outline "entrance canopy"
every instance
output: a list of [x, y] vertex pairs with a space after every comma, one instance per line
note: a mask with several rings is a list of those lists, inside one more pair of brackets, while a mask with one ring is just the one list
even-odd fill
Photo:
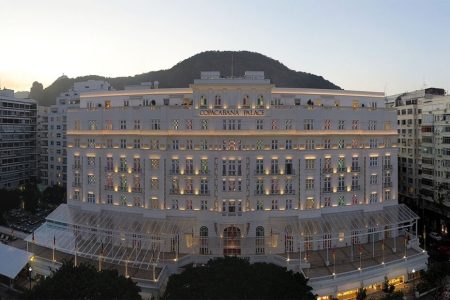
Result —
[[29, 261], [32, 256], [32, 254], [26, 251], [16, 248], [0, 243], [0, 274], [5, 276], [13, 280], [17, 275], [26, 265]]

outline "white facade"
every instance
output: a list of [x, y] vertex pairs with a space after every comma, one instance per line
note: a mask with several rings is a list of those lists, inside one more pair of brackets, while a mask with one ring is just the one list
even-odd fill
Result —
[[41, 144], [42, 149], [41, 154], [41, 160], [40, 169], [42, 183], [49, 186], [58, 185], [65, 186], [67, 181], [66, 150], [66, 135], [67, 127], [66, 122], [68, 109], [79, 107], [80, 99], [80, 93], [89, 91], [100, 90], [106, 91], [110, 90], [110, 86], [108, 82], [100, 80], [89, 80], [82, 82], [75, 82], [73, 87], [70, 90], [63, 93], [56, 99], [56, 104], [49, 107], [41, 111], [47, 114], [42, 116], [43, 121], [47, 121], [47, 123], [42, 125], [47, 129], [42, 134], [43, 136]]
[[[397, 138], [395, 109], [385, 107], [384, 94], [371, 92], [285, 88], [277, 88], [265, 79], [262, 72], [247, 72], [243, 78], [224, 79], [216, 72], [205, 72], [189, 88], [159, 89], [129, 89], [121, 91], [100, 91], [83, 93], [80, 98], [80, 108], [68, 110], [67, 127], [67, 185], [68, 205], [60, 208], [48, 218], [48, 226], [41, 232], [53, 232], [62, 222], [75, 231], [76, 240], [57, 247], [62, 251], [83, 254], [87, 257], [97, 257], [100, 248], [109, 247], [108, 261], [127, 265], [131, 259], [115, 254], [116, 247], [130, 254], [136, 264], [150, 264], [154, 269], [181, 265], [191, 262], [204, 262], [214, 256], [239, 255], [257, 261], [273, 262], [304, 273], [320, 296], [335, 295], [361, 286], [383, 281], [384, 276], [406, 278], [412, 269], [425, 269], [426, 255], [418, 247], [415, 226], [417, 218], [406, 206], [397, 205]], [[59, 233], [62, 239], [70, 240], [67, 233]], [[352, 257], [340, 262], [340, 255]], [[96, 227], [94, 240], [90, 228]]]

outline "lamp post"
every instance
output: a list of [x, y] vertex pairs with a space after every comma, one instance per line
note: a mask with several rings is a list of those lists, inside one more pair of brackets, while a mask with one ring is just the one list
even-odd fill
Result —
[[413, 299], [416, 299], [415, 286], [415, 272], [416, 272], [414, 268], [412, 269], [413, 279], [412, 285], [413, 289]]
[[32, 268], [31, 265], [28, 269], [29, 273], [29, 288], [31, 291], [32, 278], [31, 276], [32, 272]]

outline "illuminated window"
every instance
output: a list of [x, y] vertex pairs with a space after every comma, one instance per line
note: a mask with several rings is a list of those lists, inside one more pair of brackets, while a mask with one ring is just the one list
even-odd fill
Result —
[[208, 120], [204, 119], [202, 119], [201, 122], [201, 129], [204, 130], [208, 130]]
[[306, 181], [306, 190], [310, 190], [314, 189], [314, 179], [312, 178], [307, 178]]
[[151, 169], [154, 170], [158, 170], [159, 168], [159, 160], [157, 159], [151, 159], [150, 161]]
[[263, 124], [264, 120], [256, 120], [256, 129], [259, 130], [263, 130]]
[[278, 124], [278, 120], [274, 119], [272, 121], [272, 130], [277, 130], [279, 129]]
[[352, 120], [352, 130], [359, 130], [359, 120]]
[[285, 130], [292, 130], [292, 119], [287, 119], [289, 120], [285, 120]]
[[314, 120], [312, 119], [305, 119], [304, 122], [304, 130], [313, 130], [314, 128], [313, 123], [314, 125]]
[[192, 130], [193, 128], [193, 123], [192, 119], [188, 119], [186, 120], [185, 129], [188, 130]]
[[331, 149], [331, 139], [327, 138], [329, 139], [324, 139], [324, 149]]
[[324, 122], [324, 130], [330, 130], [331, 128], [331, 124], [332, 124], [330, 119], [326, 119]]
[[315, 159], [307, 159], [305, 160], [306, 164], [306, 169], [314, 169], [315, 167]]
[[95, 203], [95, 201], [96, 203], [95, 194], [90, 193], [87, 195], [87, 199], [88, 203]]
[[264, 210], [264, 202], [261, 200], [257, 200], [256, 206], [256, 210]]
[[264, 150], [264, 145], [262, 140], [257, 140], [256, 143], [256, 150]]
[[87, 177], [88, 181], [88, 184], [95, 184], [96, 180], [96, 179], [95, 175], [91, 174], [90, 173]]
[[324, 197], [324, 207], [330, 207], [331, 205], [331, 197]]
[[315, 146], [314, 140], [306, 140], [305, 146], [306, 144], [306, 150], [312, 150], [316, 147]]
[[345, 121], [343, 120], [339, 120], [338, 123], [338, 130], [344, 130], [345, 126]]

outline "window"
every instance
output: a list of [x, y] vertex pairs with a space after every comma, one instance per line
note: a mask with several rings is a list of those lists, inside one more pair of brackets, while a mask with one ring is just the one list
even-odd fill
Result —
[[324, 205], [322, 206], [326, 207], [330, 207], [331, 205], [331, 197], [324, 197]]
[[172, 130], [179, 130], [179, 120], [177, 119], [173, 120], [172, 121]]
[[264, 254], [265, 252], [265, 243], [264, 238], [265, 240], [264, 233], [264, 227], [260, 226], [259, 225], [256, 229], [256, 250], [255, 248], [256, 254]]
[[106, 147], [109, 148], [113, 148], [113, 140], [111, 139], [106, 139]]
[[256, 129], [259, 130], [263, 130], [263, 122], [265, 121], [261, 120], [256, 120]]
[[120, 128], [121, 130], [125, 130], [127, 126], [126, 124], [126, 120], [120, 120]]
[[207, 195], [209, 193], [208, 186], [208, 179], [204, 178], [202, 180], [201, 178], [200, 185], [200, 194], [205, 195]]
[[248, 108], [250, 103], [249, 101], [249, 97], [247, 94], [244, 98], [243, 96], [242, 104], [243, 108]]
[[352, 205], [357, 205], [358, 203], [358, 199], [357, 195], [354, 194], [352, 197]]
[[324, 122], [324, 130], [330, 130], [331, 128], [331, 121], [330, 119], [326, 119]]
[[286, 159], [285, 162], [285, 174], [288, 175], [293, 175], [294, 173], [293, 165], [292, 160], [293, 159]]
[[160, 130], [160, 120], [156, 119], [152, 119], [151, 122], [151, 129], [154, 130]]
[[208, 174], [208, 159], [201, 159], [200, 164], [200, 173], [203, 174]]
[[359, 162], [359, 157], [352, 157], [352, 171], [354, 172], [358, 172], [360, 171]]
[[280, 129], [278, 127], [278, 120], [274, 119], [272, 121], [272, 130], [276, 130]]
[[141, 125], [140, 120], [134, 120], [134, 130], [139, 130], [141, 129]]
[[150, 165], [152, 170], [158, 170], [159, 168], [159, 160], [157, 159], [151, 159], [150, 161]]
[[88, 166], [92, 167], [95, 166], [95, 157], [91, 156], [88, 156], [87, 158], [87, 162]]
[[304, 122], [304, 130], [313, 130], [313, 121], [315, 120], [311, 119], [305, 119]]
[[285, 121], [285, 130], [292, 130], [292, 119], [288, 119], [286, 120]]
[[256, 210], [257, 210], [259, 211], [264, 210], [264, 202], [261, 200], [257, 200], [256, 206]]
[[324, 149], [331, 149], [331, 139], [324, 139]]
[[204, 130], [208, 130], [208, 120], [204, 119], [202, 119], [201, 122], [201, 129]]
[[293, 200], [291, 199], [286, 199], [285, 208], [287, 210], [292, 210], [293, 208]]
[[256, 162], [256, 172], [255, 170], [256, 175], [260, 175], [264, 174], [264, 160], [262, 159], [257, 159]]
[[263, 95], [260, 95], [257, 99], [257, 108], [264, 108], [264, 99]]
[[370, 157], [369, 160], [369, 166], [374, 167], [374, 166], [378, 166], [378, 157]]
[[272, 159], [271, 162], [271, 174], [278, 174], [279, 172], [278, 163], [278, 159]]
[[192, 200], [188, 199], [186, 199], [185, 202], [185, 209], [188, 210], [192, 210]]
[[179, 208], [178, 205], [178, 200], [173, 199], [172, 202], [172, 207], [170, 208], [174, 209], [178, 209]]
[[376, 130], [377, 121], [373, 120], [369, 120], [368, 126], [368, 130]]
[[326, 193], [330, 193], [331, 191], [331, 177], [324, 177], [324, 181], [323, 192]]
[[174, 150], [178, 150], [179, 148], [179, 140], [172, 140], [172, 149]]
[[375, 192], [371, 194], [370, 195], [370, 200], [369, 198], [370, 203], [377, 203], [378, 201], [378, 196], [376, 192]]
[[338, 123], [338, 130], [344, 130], [345, 122], [344, 120], [339, 120]]
[[315, 146], [314, 140], [306, 140], [305, 146], [306, 150], [312, 150], [316, 147]]
[[200, 149], [203, 150], [208, 150], [208, 144], [206, 139], [202, 140], [201, 139], [200, 145]]
[[377, 184], [378, 182], [377, 177], [378, 179], [377, 174], [371, 174], [370, 177], [370, 184]]
[[199, 248], [200, 254], [211, 254], [209, 253], [208, 240], [208, 229], [206, 226], [202, 226], [200, 229], [200, 250]]
[[346, 204], [344, 196], [340, 195], [342, 196], [339, 196], [337, 202], [338, 206], [345, 206]]
[[278, 140], [272, 140], [271, 147], [272, 150], [277, 150], [278, 148]]
[[126, 143], [126, 139], [121, 139], [120, 142], [120, 147], [121, 149], [125, 149], [127, 145]]
[[263, 195], [264, 193], [264, 180], [262, 179], [257, 179], [256, 183], [256, 187], [255, 194], [258, 195]]
[[192, 119], [188, 119], [186, 120], [185, 129], [188, 130], [192, 130], [193, 128], [193, 123]]
[[107, 196], [107, 204], [113, 204], [113, 196], [109, 194]]
[[272, 200], [272, 204], [271, 209], [274, 210], [278, 210], [278, 200]]
[[97, 121], [93, 120], [89, 120], [89, 130], [97, 130]]
[[359, 147], [359, 140], [357, 139], [352, 139], [351, 146], [354, 150], [355, 149]]
[[171, 164], [171, 173], [174, 174], [179, 174], [179, 159], [172, 159]]
[[352, 130], [359, 130], [359, 120], [352, 120]]
[[345, 172], [346, 170], [345, 161], [345, 157], [339, 157], [338, 162], [338, 172]]
[[91, 148], [95, 148], [95, 139], [88, 139], [88, 147]]
[[216, 95], [215, 98], [215, 107], [221, 107], [222, 105], [221, 97], [220, 95]]
[[95, 184], [96, 180], [96, 179], [95, 175], [92, 174], [88, 174], [87, 178], [88, 180], [88, 182], [86, 183], [91, 184]]
[[306, 164], [306, 169], [310, 169], [310, 170], [315, 168], [315, 159], [307, 159], [305, 160]]
[[285, 194], [294, 194], [293, 184], [293, 180], [291, 179], [286, 179], [285, 182], [285, 191], [284, 189]]
[[140, 149], [141, 146], [140, 139], [134, 139], [134, 149]]
[[344, 149], [345, 147], [345, 140], [343, 139], [339, 139], [338, 142], [338, 149]]
[[264, 150], [264, 145], [262, 140], [257, 140], [256, 143], [256, 150]]
[[193, 141], [191, 140], [186, 140], [186, 150], [193, 150]]
[[192, 175], [194, 173], [193, 166], [193, 159], [186, 159], [185, 162], [185, 174], [190, 175]]
[[305, 204], [305, 209], [314, 209], [315, 202], [314, 204], [314, 198], [310, 197], [307, 197]]
[[125, 195], [121, 195], [120, 198], [120, 205], [125, 206], [127, 205], [127, 197]]
[[360, 189], [359, 184], [359, 176], [357, 175], [353, 175], [352, 178], [352, 191], [356, 191]]
[[373, 138], [369, 140], [369, 147], [372, 148], [376, 148], [377, 146], [377, 139], [373, 139]]
[[342, 175], [338, 177], [338, 192], [344, 192], [345, 190], [345, 177]]
[[306, 190], [310, 190], [314, 189], [314, 178], [307, 178], [306, 181]]
[[207, 108], [208, 102], [206, 97], [205, 96], [201, 96], [200, 99], [200, 108]]
[[158, 190], [159, 188], [159, 179], [155, 178], [152, 178], [151, 181], [150, 189], [153, 190]]
[[285, 145], [285, 149], [287, 150], [291, 150], [292, 148], [292, 140], [286, 140]]
[[388, 201], [392, 200], [391, 195], [391, 191], [388, 190], [384, 192], [384, 201]]
[[208, 201], [206, 200], [201, 200], [201, 210], [208, 210]]
[[94, 203], [96, 202], [95, 195], [96, 194], [90, 193], [87, 195], [87, 199], [88, 203]]
[[159, 150], [159, 140], [150, 140], [149, 142], [150, 150]]

